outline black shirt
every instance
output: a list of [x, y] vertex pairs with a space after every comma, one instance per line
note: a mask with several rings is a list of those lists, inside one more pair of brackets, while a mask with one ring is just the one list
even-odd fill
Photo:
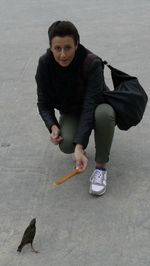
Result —
[[40, 57], [36, 75], [38, 101], [37, 103], [39, 112], [47, 127], [51, 133], [51, 126], [55, 124], [59, 126], [58, 122], [55, 115], [55, 109], [57, 109], [62, 113], [70, 113], [80, 115], [80, 119], [79, 126], [73, 143], [81, 144], [86, 147], [88, 143], [89, 137], [94, 126], [94, 111], [97, 105], [103, 102], [102, 92], [105, 90], [105, 86], [103, 74], [103, 65], [102, 61], [99, 57], [95, 55], [80, 44], [77, 50], [74, 58], [68, 67], [64, 67], [60, 66], [55, 60], [52, 53], [49, 48], [44, 55]]

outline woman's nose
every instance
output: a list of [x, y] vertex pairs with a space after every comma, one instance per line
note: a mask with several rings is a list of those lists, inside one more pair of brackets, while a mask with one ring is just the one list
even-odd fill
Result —
[[63, 49], [61, 51], [60, 57], [61, 55], [61, 58], [64, 58], [66, 55]]

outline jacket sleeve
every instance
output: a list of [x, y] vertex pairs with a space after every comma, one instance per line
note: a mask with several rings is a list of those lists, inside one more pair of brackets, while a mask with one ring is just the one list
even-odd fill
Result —
[[100, 59], [96, 59], [91, 65], [89, 70], [87, 74], [86, 93], [85, 96], [81, 115], [77, 132], [74, 141], [75, 144], [79, 144], [83, 145], [84, 149], [87, 146], [91, 132], [94, 126], [94, 113], [96, 106], [104, 102], [103, 99], [104, 81], [103, 71], [102, 62]]
[[37, 104], [39, 112], [44, 122], [50, 133], [51, 133], [51, 126], [55, 124], [56, 125], [59, 127], [59, 124], [56, 118], [55, 113], [54, 107], [52, 102], [50, 98], [50, 95], [47, 90], [51, 88], [47, 88], [46, 73], [48, 72], [46, 68], [46, 66], [41, 57], [39, 60], [39, 65], [38, 63], [37, 71], [35, 77], [37, 85]]

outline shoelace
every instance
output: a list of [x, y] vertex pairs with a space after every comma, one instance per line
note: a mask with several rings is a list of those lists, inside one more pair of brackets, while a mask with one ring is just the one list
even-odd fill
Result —
[[91, 177], [90, 181], [95, 184], [103, 185], [103, 182], [105, 177], [105, 173], [106, 172], [102, 171], [96, 169]]

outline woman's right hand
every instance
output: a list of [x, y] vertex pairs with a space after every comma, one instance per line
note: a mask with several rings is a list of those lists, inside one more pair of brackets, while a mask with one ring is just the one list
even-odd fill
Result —
[[63, 139], [60, 134], [60, 129], [55, 125], [54, 124], [51, 128], [52, 134], [51, 132], [50, 138], [52, 143], [56, 145], [58, 145], [62, 140]]

